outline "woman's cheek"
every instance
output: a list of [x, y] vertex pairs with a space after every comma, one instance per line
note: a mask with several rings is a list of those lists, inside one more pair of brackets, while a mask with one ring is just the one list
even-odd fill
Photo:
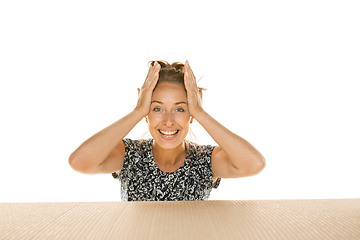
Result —
[[178, 115], [175, 119], [178, 124], [185, 127], [186, 126], [190, 124], [190, 115], [186, 116], [182, 115], [184, 116]]
[[154, 114], [156, 113], [150, 113], [149, 116], [149, 121], [152, 122], [157, 122], [162, 120], [162, 115], [159, 113]]

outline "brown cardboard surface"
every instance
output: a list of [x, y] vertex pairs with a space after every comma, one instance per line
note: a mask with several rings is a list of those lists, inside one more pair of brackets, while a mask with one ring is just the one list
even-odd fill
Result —
[[337, 239], [360, 239], [360, 199], [327, 199], [325, 200], [248, 200], [167, 202], [95, 202], [73, 203], [0, 203], [0, 239], [141, 239], [250, 239]]

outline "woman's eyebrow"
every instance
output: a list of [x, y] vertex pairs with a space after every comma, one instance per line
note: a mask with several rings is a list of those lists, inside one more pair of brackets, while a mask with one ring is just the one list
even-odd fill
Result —
[[176, 105], [183, 104], [187, 104], [187, 102], [182, 102], [184, 101], [175, 103]]
[[[175, 105], [183, 104], [187, 104], [187, 102], [182, 101], [180, 102], [176, 102]], [[150, 103], [156, 103], [163, 104], [163, 102], [155, 100]]]

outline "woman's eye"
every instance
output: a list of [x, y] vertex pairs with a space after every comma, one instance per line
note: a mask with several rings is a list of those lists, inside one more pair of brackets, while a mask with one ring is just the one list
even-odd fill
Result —
[[158, 107], [156, 107], [152, 110], [155, 112], [160, 112], [162, 110]]
[[177, 108], [177, 112], [184, 112], [184, 109], [182, 108]]

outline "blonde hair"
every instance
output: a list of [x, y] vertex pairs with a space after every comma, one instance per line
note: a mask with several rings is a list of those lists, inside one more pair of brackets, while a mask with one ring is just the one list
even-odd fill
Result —
[[[158, 62], [161, 67], [159, 74], [158, 82], [157, 83], [154, 89], [161, 83], [164, 82], [168, 82], [175, 83], [183, 87], [185, 91], [186, 92], [187, 92], [185, 87], [184, 80], [184, 69], [185, 67], [183, 63], [179, 62], [175, 62], [171, 64], [165, 61], [161, 60], [156, 60], [158, 61], [150, 61], [148, 65], [153, 66], [155, 62]], [[200, 90], [206, 90], [205, 88], [199, 87], [197, 88]]]

